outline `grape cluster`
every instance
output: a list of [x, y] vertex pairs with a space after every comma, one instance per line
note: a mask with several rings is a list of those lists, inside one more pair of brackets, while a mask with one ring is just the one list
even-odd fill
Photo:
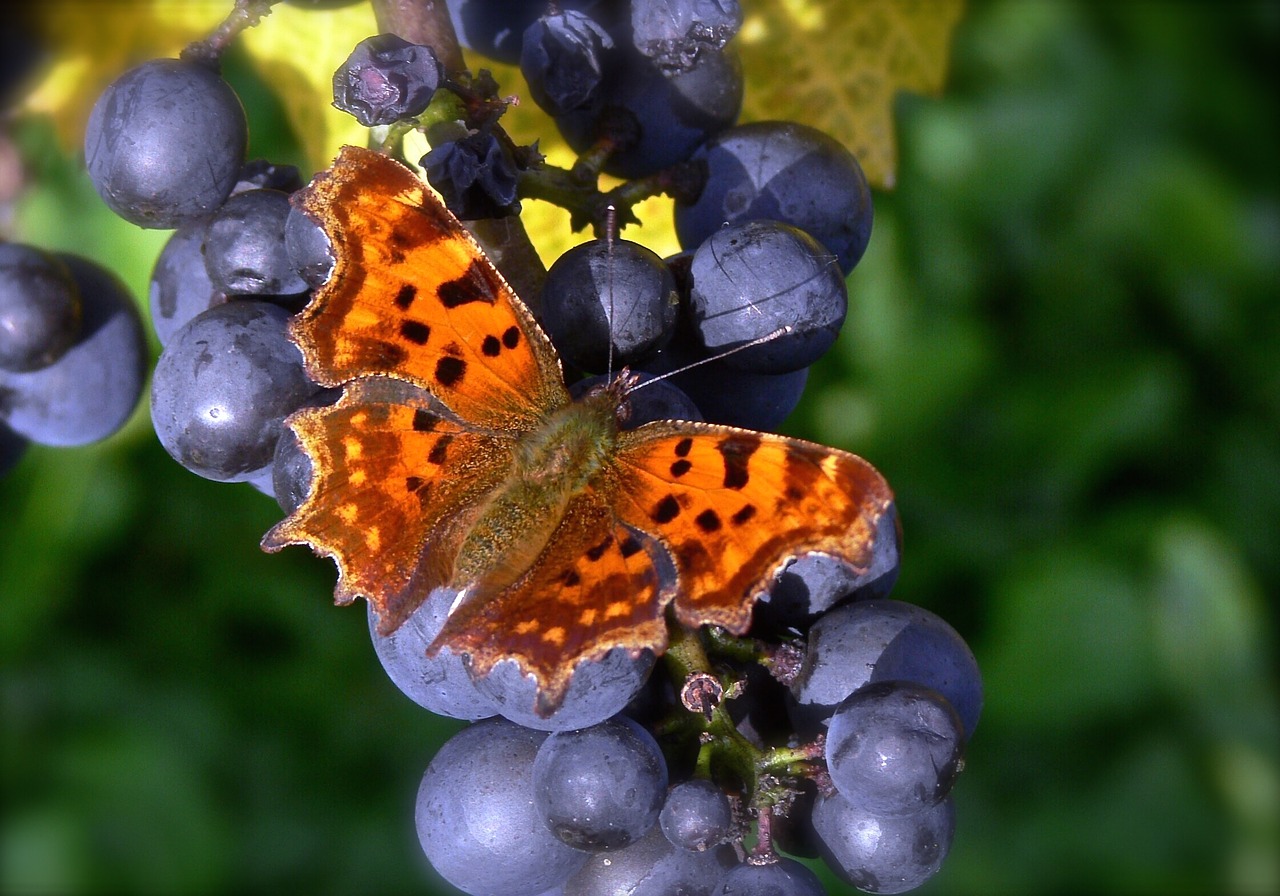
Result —
[[[424, 853], [441, 876], [472, 896], [565, 896], [606, 893], [811, 896], [824, 888], [806, 860], [821, 856], [838, 876], [869, 892], [903, 893], [938, 872], [955, 830], [951, 791], [981, 709], [981, 680], [972, 654], [956, 631], [933, 613], [889, 598], [900, 564], [899, 524], [892, 509], [881, 521], [868, 568], [857, 571], [820, 554], [798, 558], [759, 599], [747, 634], [673, 629], [665, 656], [619, 650], [575, 668], [563, 703], [547, 716], [538, 712], [534, 683], [509, 660], [476, 679], [465, 656], [428, 652], [457, 595], [437, 588], [396, 631], [381, 635], [370, 612], [372, 644], [392, 683], [429, 712], [468, 723], [431, 759], [417, 795], [416, 824]], [[785, 120], [736, 124], [744, 82], [732, 41], [743, 16], [737, 0], [459, 1], [448, 10], [465, 47], [520, 64], [533, 97], [580, 156], [572, 171], [556, 170], [502, 129], [503, 102], [488, 75], [445, 70], [447, 54], [388, 33], [362, 40], [334, 75], [334, 103], [383, 135], [391, 152], [408, 128], [422, 128], [433, 145], [419, 167], [460, 219], [518, 215], [522, 197], [557, 201], [595, 235], [555, 260], [531, 305], [558, 350], [574, 397], [631, 370], [628, 427], [670, 417], [773, 430], [799, 402], [809, 368], [832, 346], [847, 316], [847, 276], [865, 251], [872, 225], [872, 198], [858, 162], [841, 144], [815, 129]], [[105, 202], [129, 222], [174, 230], [152, 272], [151, 324], [163, 348], [152, 381], [151, 416], [159, 440], [180, 465], [208, 479], [250, 482], [290, 513], [306, 498], [311, 462], [285, 421], [294, 411], [338, 397], [309, 379], [287, 326], [334, 265], [325, 233], [288, 199], [303, 183], [297, 169], [248, 159], [244, 112], [208, 48], [142, 64], [112, 83], [93, 110], [86, 137], [88, 171]], [[141, 384], [141, 330], [107, 280], [78, 260], [0, 246], [0, 469], [24, 438], [69, 442], [54, 420], [102, 428]], [[672, 193], [681, 252], [667, 259], [617, 234], [638, 198]], [[99, 393], [69, 409], [62, 386], [39, 385], [40, 376], [89, 381]], [[602, 193], [600, 174], [622, 177], [622, 186]]]

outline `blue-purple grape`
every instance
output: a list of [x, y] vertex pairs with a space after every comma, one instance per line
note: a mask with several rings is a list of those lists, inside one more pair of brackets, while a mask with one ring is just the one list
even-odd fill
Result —
[[153, 59], [127, 71], [106, 88], [91, 110], [85, 133], [85, 157], [90, 178], [106, 205], [126, 220], [148, 228], [172, 228], [210, 214], [229, 196], [244, 163], [248, 134], [244, 109], [234, 91], [215, 71], [198, 63], [175, 59]]
[[936, 874], [949, 852], [955, 829], [954, 805], [951, 796], [918, 813], [898, 816], [880, 816], [861, 807], [837, 791], [830, 796], [818, 798], [813, 809], [813, 826], [820, 840], [825, 861], [842, 879], [867, 892], [882, 894], [902, 893], [917, 888]]
[[843, 701], [832, 715], [825, 742], [825, 757], [833, 785], [860, 808], [882, 815], [913, 814], [939, 802], [949, 793], [961, 766], [964, 740], [963, 724], [945, 697], [930, 689], [910, 682], [883, 681], [863, 686]]
[[787, 858], [780, 858], [774, 862], [766, 864], [756, 864], [744, 863], [728, 871], [713, 892], [713, 896], [826, 896], [820, 880], [814, 872], [800, 862]]
[[806, 652], [799, 674], [790, 687], [797, 701], [796, 716], [803, 727], [815, 727], [830, 716], [838, 704], [863, 685], [883, 681], [907, 681], [921, 684], [943, 694], [962, 720], [966, 740], [971, 737], [982, 708], [982, 683], [976, 660], [962, 637], [942, 618], [921, 607], [889, 598], [842, 604], [819, 619], [810, 630]]
[[620, 715], [587, 728], [552, 733], [540, 746], [534, 765], [535, 804], [551, 831], [566, 844], [583, 850], [619, 849], [639, 840], [656, 824], [667, 788], [668, 771], [661, 749], [650, 733], [629, 718]]
[[443, 744], [428, 765], [418, 791], [415, 816], [420, 845], [432, 866], [450, 883], [472, 896], [536, 896], [561, 884], [584, 865], [590, 854], [567, 846], [551, 834], [534, 805], [533, 764], [539, 747], [547, 735], [500, 719], [487, 719], [464, 728]]
[[597, 660], [584, 660], [574, 668], [568, 689], [560, 706], [547, 717], [537, 712], [538, 692], [534, 679], [521, 673], [520, 668], [512, 661], [499, 661], [488, 674], [477, 681], [478, 687], [496, 706], [500, 714], [517, 724], [544, 731], [561, 731], [588, 727], [618, 714], [642, 689], [653, 667], [655, 658], [651, 651], [642, 651], [634, 658], [625, 648], [615, 648]]
[[542, 292], [544, 328], [564, 359], [581, 370], [593, 373], [607, 372], [611, 360], [613, 370], [637, 364], [654, 355], [672, 337], [678, 316], [679, 299], [673, 277], [662, 259], [646, 247], [627, 240], [590, 240], [565, 251], [549, 268]]
[[725, 791], [708, 779], [694, 779], [681, 782], [671, 787], [659, 815], [659, 823], [664, 834], [673, 845], [686, 850], [700, 852], [724, 842], [731, 832], [733, 823], [732, 811]]
[[739, 0], [631, 0], [631, 38], [636, 49], [649, 58], [664, 72], [671, 73], [689, 70], [703, 53], [720, 51], [737, 32], [742, 23], [743, 14]]
[[287, 193], [272, 189], [252, 189], [232, 195], [206, 222], [203, 246], [204, 261], [209, 278], [215, 289], [230, 295], [260, 295], [279, 296], [303, 294], [307, 288], [285, 247], [285, 223], [291, 210]]
[[839, 269], [847, 275], [862, 257], [870, 238], [873, 218], [872, 197], [864, 174], [855, 157], [840, 143], [817, 129], [793, 122], [767, 121], [742, 124], [718, 133], [696, 152], [693, 158], [706, 162], [709, 179], [694, 201], [678, 201], [675, 210], [676, 231], [683, 247], [697, 247], [726, 223], [765, 219], [778, 220], [806, 231], [837, 257]]
[[81, 302], [77, 285], [66, 265], [51, 254], [35, 247], [17, 243], [0, 243], [0, 370], [27, 372], [46, 366], [61, 356], [80, 334]]
[[678, 848], [671, 843], [656, 824], [642, 839], [625, 848], [592, 854], [582, 868], [566, 881], [563, 896], [710, 896], [725, 872], [737, 863], [736, 855], [730, 847], [724, 846], [700, 852]]
[[547, 113], [554, 116], [585, 104], [592, 99], [604, 75], [604, 52], [613, 46], [613, 41], [604, 28], [584, 13], [575, 9], [541, 16], [524, 31], [521, 44], [520, 67], [534, 101]]
[[427, 109], [444, 73], [432, 48], [409, 42], [394, 34], [384, 33], [362, 39], [335, 73], [333, 79], [334, 106], [352, 115], [365, 127], [385, 125], [417, 116]]
[[0, 371], [0, 416], [13, 431], [34, 442], [57, 446], [78, 446], [104, 439], [122, 427], [138, 405], [145, 381], [148, 353], [143, 321], [134, 300], [118, 277], [94, 261], [67, 253], [54, 254], [67, 267], [80, 295], [81, 317], [77, 338], [54, 362], [31, 372]]
[[200, 219], [182, 225], [174, 231], [162, 249], [152, 270], [149, 288], [149, 305], [152, 327], [162, 347], [167, 345], [175, 332], [200, 313], [227, 300], [227, 295], [212, 284], [205, 263], [203, 249], [206, 220]]
[[725, 226], [711, 234], [696, 250], [691, 265], [690, 311], [696, 333], [709, 354], [719, 354], [788, 327], [788, 332], [725, 356], [722, 363], [733, 369], [766, 374], [790, 373], [810, 366], [833, 345], [847, 314], [848, 298], [844, 278], [825, 248], [803, 230], [775, 221], [751, 220]]
[[306, 376], [298, 348], [287, 334], [288, 312], [276, 305], [262, 301], [243, 299], [215, 306], [191, 320], [175, 334], [160, 356], [153, 375], [151, 407], [153, 424], [163, 447], [184, 467], [204, 477], [225, 482], [245, 479], [272, 461], [284, 418], [316, 395], [320, 388]]
[[378, 618], [370, 604], [369, 619], [371, 639], [381, 665], [394, 684], [412, 700], [431, 712], [452, 718], [475, 720], [494, 716], [498, 713], [493, 704], [476, 686], [462, 658], [445, 649], [428, 658], [427, 651], [446, 621], [455, 593], [444, 587], [432, 591], [420, 607], [389, 635], [381, 635], [377, 629]]

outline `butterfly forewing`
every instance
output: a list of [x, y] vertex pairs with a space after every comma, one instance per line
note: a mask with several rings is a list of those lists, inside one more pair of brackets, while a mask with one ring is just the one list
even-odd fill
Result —
[[515, 432], [527, 430], [549, 411], [567, 402], [558, 359], [530, 314], [463, 227], [409, 168], [376, 151], [345, 146], [331, 170], [318, 175], [302, 193], [301, 208], [325, 228], [336, 261], [330, 278], [296, 320], [292, 332], [302, 350], [311, 376], [326, 385], [339, 385], [359, 376], [384, 375], [402, 378], [431, 392], [458, 416], [479, 426]]
[[892, 494], [880, 474], [867, 462], [849, 453], [782, 436], [683, 421], [661, 421], [621, 434], [616, 464], [618, 475], [618, 516], [625, 522], [658, 538], [669, 550], [681, 584], [675, 604], [677, 618], [686, 625], [716, 624], [741, 634], [750, 624], [752, 604], [787, 560], [813, 551], [829, 554], [862, 569], [869, 562], [878, 521], [892, 503]]

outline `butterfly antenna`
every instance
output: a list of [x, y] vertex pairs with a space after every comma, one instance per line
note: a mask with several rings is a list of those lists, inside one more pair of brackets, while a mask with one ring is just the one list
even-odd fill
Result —
[[615, 237], [617, 230], [617, 209], [611, 202], [605, 209], [604, 240], [606, 244], [609, 335], [606, 374], [606, 382], [612, 380], [613, 354], [614, 354], [613, 329], [615, 322], [614, 292], [613, 285], [613, 256]]
[[768, 342], [792, 332], [793, 327], [785, 325], [769, 333], [709, 357], [700, 359], [668, 372], [654, 376], [634, 386], [629, 390], [632, 394], [649, 385], [685, 372], [693, 368], [722, 359], [737, 352]]

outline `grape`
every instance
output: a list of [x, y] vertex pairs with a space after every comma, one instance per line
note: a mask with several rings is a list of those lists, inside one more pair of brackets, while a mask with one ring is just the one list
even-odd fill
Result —
[[493, 133], [478, 132], [456, 140], [445, 142], [433, 148], [421, 158], [420, 165], [426, 170], [428, 181], [439, 192], [447, 207], [461, 220], [471, 220], [506, 216], [519, 211], [517, 191], [518, 171], [514, 161]]
[[838, 704], [860, 687], [872, 682], [898, 680], [916, 682], [941, 693], [957, 712], [964, 726], [965, 739], [971, 737], [982, 707], [981, 677], [973, 654], [959, 634], [944, 620], [921, 607], [890, 599], [877, 599], [842, 605], [823, 616], [813, 625], [799, 675], [791, 686], [797, 702], [797, 720], [810, 728], [829, 716]]
[[310, 457], [303, 449], [300, 441], [290, 427], [285, 426], [280, 433], [270, 466], [272, 479], [271, 492], [285, 513], [290, 514], [302, 504], [308, 495], [313, 471]]
[[805, 555], [786, 568], [754, 608], [753, 630], [777, 632], [789, 628], [805, 631], [824, 613], [840, 603], [887, 597], [897, 579], [900, 567], [900, 536], [896, 506], [890, 505], [877, 524], [870, 562], [866, 571], [860, 574], [846, 563], [819, 553]]
[[50, 254], [34, 247], [15, 243], [0, 244], [0, 370], [27, 372], [47, 366], [63, 354], [80, 333], [81, 302], [77, 286], [65, 264]]
[[296, 295], [306, 291], [307, 285], [300, 277], [285, 247], [285, 222], [290, 212], [288, 194], [274, 189], [252, 189], [231, 196], [207, 221], [203, 245], [204, 260], [209, 278], [215, 288], [229, 295]]
[[565, 883], [564, 896], [711, 896], [715, 886], [725, 872], [736, 863], [736, 857], [731, 847], [725, 846], [698, 852], [678, 848], [671, 844], [658, 826], [654, 825], [642, 839], [622, 849], [596, 853], [590, 857], [584, 866]]
[[962, 722], [944, 696], [928, 688], [908, 682], [884, 681], [862, 686], [840, 704], [831, 718], [825, 745], [825, 755], [833, 786], [862, 809], [881, 815], [912, 814], [937, 803], [948, 794], [959, 771], [964, 737]]
[[333, 83], [334, 106], [352, 115], [365, 127], [391, 124], [420, 115], [429, 105], [443, 73], [432, 48], [408, 42], [394, 34], [385, 33], [363, 39], [334, 74]]
[[326, 282], [334, 265], [333, 250], [323, 228], [298, 208], [292, 206], [285, 221], [284, 234], [284, 246], [291, 262], [303, 281], [312, 288], [318, 288]]
[[149, 303], [152, 328], [162, 346], [167, 345], [175, 332], [198, 314], [227, 300], [226, 294], [213, 285], [206, 268], [202, 249], [206, 223], [205, 218], [183, 224], [174, 231], [159, 254], [151, 276], [149, 294]]
[[[449, 0], [448, 7], [455, 30], [462, 46], [495, 60], [514, 65], [520, 62], [524, 33], [537, 19], [548, 12], [548, 0]], [[576, 10], [592, 13], [596, 20], [606, 25], [610, 24], [595, 14], [595, 10], [607, 11], [614, 0], [563, 0], [556, 5], [562, 10]]]
[[871, 192], [861, 168], [854, 156], [837, 141], [820, 131], [798, 123], [773, 121], [744, 124], [725, 130], [714, 137], [693, 156], [707, 164], [708, 180], [694, 202], [676, 202], [675, 222], [678, 239], [683, 247], [697, 247], [724, 224], [756, 219], [776, 219], [806, 231], [837, 257], [840, 270], [847, 275], [862, 256], [870, 237], [873, 216]]
[[668, 793], [659, 815], [659, 823], [666, 838], [674, 845], [683, 849], [701, 852], [724, 841], [731, 832], [733, 820], [730, 804], [722, 789], [707, 779], [694, 779], [676, 784]]
[[377, 631], [377, 616], [370, 604], [369, 624], [372, 641], [379, 660], [392, 682], [412, 700], [433, 713], [453, 718], [473, 720], [495, 716], [496, 708], [477, 688], [460, 656], [443, 649], [431, 658], [425, 653], [445, 623], [456, 592], [443, 588], [435, 588], [421, 606], [392, 633], [384, 636]]
[[824, 248], [803, 230], [775, 221], [752, 220], [726, 226], [710, 235], [697, 249], [692, 261], [690, 301], [695, 330], [709, 354], [715, 354], [768, 335], [786, 325], [791, 331], [724, 357], [723, 363], [730, 368], [756, 373], [777, 374], [793, 372], [811, 365], [834, 343], [846, 316], [848, 300], [844, 278]]
[[101, 440], [121, 428], [138, 405], [145, 379], [148, 354], [143, 322], [136, 305], [123, 283], [110, 271], [93, 261], [66, 252], [54, 254], [67, 267], [81, 297], [81, 322], [77, 339], [56, 361], [40, 369], [23, 373], [0, 370], [0, 416], [14, 432], [36, 443], [58, 446], [78, 446]]
[[29, 441], [9, 428], [2, 417], [0, 417], [0, 476], [4, 476], [9, 471], [14, 468], [25, 453]]
[[519, 667], [510, 661], [498, 662], [488, 674], [477, 682], [480, 691], [494, 702], [503, 716], [523, 726], [545, 731], [561, 731], [587, 727], [608, 719], [620, 712], [644, 685], [656, 659], [650, 650], [633, 657], [624, 648], [616, 648], [597, 660], [584, 660], [575, 667], [562, 705], [548, 717], [539, 716], [534, 708], [538, 691], [534, 680], [520, 672]]
[[539, 748], [533, 771], [536, 807], [556, 837], [571, 846], [587, 850], [616, 849], [637, 841], [656, 824], [667, 786], [667, 766], [657, 742], [650, 733], [626, 716], [618, 716], [587, 728], [552, 733]]
[[320, 391], [303, 373], [301, 353], [285, 332], [290, 314], [275, 304], [247, 299], [221, 304], [201, 313], [177, 332], [163, 351], [155, 369], [152, 386], [152, 420], [161, 443], [180, 465], [206, 478], [224, 481], [243, 480], [272, 461], [284, 418]]
[[415, 816], [420, 843], [431, 865], [451, 883], [472, 896], [534, 896], [559, 885], [585, 864], [590, 854], [565, 845], [551, 834], [534, 806], [533, 763], [539, 747], [547, 735], [500, 719], [486, 719], [461, 730], [439, 749], [427, 768], [418, 791]]
[[[629, 413], [622, 425], [622, 429], [632, 429], [656, 420], [679, 419], [697, 421], [702, 420], [702, 416], [696, 405], [684, 392], [667, 380], [656, 380], [654, 375], [636, 371], [632, 373], [645, 388], [635, 388], [627, 394]], [[572, 384], [569, 390], [572, 397], [580, 398], [593, 388], [606, 386], [613, 378], [602, 374], [583, 379]]]
[[703, 52], [720, 50], [737, 32], [744, 18], [739, 0], [631, 0], [632, 41], [638, 50], [651, 59], [666, 73], [689, 70]]
[[592, 103], [568, 111], [555, 118], [558, 128], [574, 151], [583, 152], [603, 136], [625, 135], [622, 145], [609, 156], [602, 169], [607, 173], [622, 178], [642, 178], [690, 157], [708, 138], [734, 123], [741, 108], [743, 84], [741, 64], [731, 47], [722, 51], [702, 54], [693, 68], [669, 77], [633, 50], [608, 72]]
[[614, 45], [606, 31], [587, 15], [574, 9], [540, 17], [524, 31], [521, 44], [520, 67], [535, 102], [553, 116], [585, 104], [592, 98], [603, 77], [603, 52]]
[[821, 881], [809, 868], [797, 861], [784, 857], [775, 862], [765, 865], [743, 864], [728, 871], [713, 892], [713, 896], [826, 896]]
[[129, 70], [110, 85], [96, 102], [88, 120], [85, 138], [85, 156], [90, 178], [105, 203], [122, 218], [146, 228], [171, 228], [209, 214], [227, 198], [245, 161], [247, 126], [245, 112], [233, 90], [215, 71], [196, 63], [172, 59], [154, 59]]
[[550, 266], [542, 291], [544, 327], [564, 359], [583, 370], [599, 373], [609, 369], [609, 344], [613, 342], [613, 369], [638, 363], [658, 351], [670, 338], [676, 324], [679, 307], [674, 279], [663, 260], [649, 249], [628, 240], [591, 240], [567, 250]]
[[691, 398], [707, 421], [763, 431], [776, 430], [795, 407], [802, 396], [808, 373], [807, 369], [779, 375], [743, 372], [728, 366], [725, 359], [710, 360], [706, 350], [678, 336], [653, 359], [644, 363], [643, 370], [655, 374], [669, 373], [695, 362], [705, 362], [668, 379]]
[[886, 894], [902, 893], [920, 886], [938, 871], [950, 848], [955, 828], [954, 808], [951, 796], [916, 814], [882, 817], [864, 809], [840, 793], [816, 800], [813, 812], [813, 824], [822, 845], [826, 863], [843, 879], [866, 892]]

